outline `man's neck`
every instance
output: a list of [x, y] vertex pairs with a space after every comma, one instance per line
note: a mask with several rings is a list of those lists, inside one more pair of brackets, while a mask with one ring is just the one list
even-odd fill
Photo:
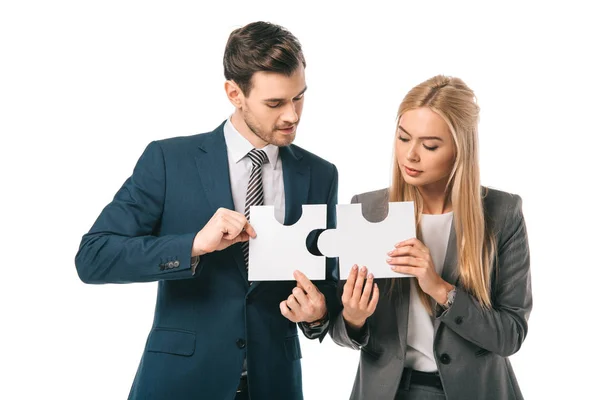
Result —
[[235, 129], [247, 140], [252, 144], [254, 148], [261, 149], [267, 145], [268, 143], [259, 138], [248, 126], [245, 121], [240, 111], [236, 109], [236, 111], [231, 118], [231, 122]]

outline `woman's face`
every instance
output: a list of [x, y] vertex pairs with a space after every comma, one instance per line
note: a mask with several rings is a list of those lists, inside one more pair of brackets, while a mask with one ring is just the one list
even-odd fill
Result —
[[444, 190], [453, 167], [456, 151], [451, 132], [447, 124], [437, 113], [426, 107], [422, 107], [405, 112], [400, 119], [397, 129], [396, 156], [404, 180], [411, 185], [424, 189], [433, 188]]

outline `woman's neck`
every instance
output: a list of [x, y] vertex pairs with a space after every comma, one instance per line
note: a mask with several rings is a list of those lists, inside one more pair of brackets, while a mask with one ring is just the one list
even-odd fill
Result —
[[446, 194], [445, 185], [442, 186], [438, 185], [438, 187], [432, 187], [430, 186], [417, 188], [423, 200], [423, 214], [444, 214], [452, 211], [452, 206], [450, 198]]

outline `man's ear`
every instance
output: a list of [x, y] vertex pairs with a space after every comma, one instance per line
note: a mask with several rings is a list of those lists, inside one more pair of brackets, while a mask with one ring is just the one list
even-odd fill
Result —
[[228, 98], [231, 103], [238, 109], [242, 107], [243, 101], [245, 97], [242, 91], [238, 85], [232, 80], [227, 80], [225, 83], [225, 90]]

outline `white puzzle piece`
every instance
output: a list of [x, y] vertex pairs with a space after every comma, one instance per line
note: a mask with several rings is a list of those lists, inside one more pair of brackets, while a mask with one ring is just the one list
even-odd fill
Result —
[[318, 240], [318, 247], [320, 252], [327, 257], [339, 257], [340, 279], [346, 280], [353, 265], [364, 266], [377, 278], [411, 277], [411, 275], [402, 274], [392, 271], [389, 265], [386, 261], [388, 257], [387, 253], [393, 249], [395, 244], [401, 241], [416, 237], [414, 202], [390, 202], [388, 215], [386, 219], [380, 222], [372, 223], [364, 219], [361, 204], [353, 204], [337, 205], [337, 229], [332, 229], [322, 232]]
[[307, 237], [314, 230], [327, 228], [327, 205], [302, 205], [302, 215], [298, 222], [289, 226], [283, 225], [275, 219], [273, 206], [250, 206], [250, 213], [251, 224], [257, 233], [257, 237], [250, 240], [249, 247], [248, 280], [253, 281], [271, 281], [294, 280], [293, 271], [299, 270], [312, 280], [325, 280], [326, 258], [321, 256], [316, 256], [310, 253], [306, 246]]

